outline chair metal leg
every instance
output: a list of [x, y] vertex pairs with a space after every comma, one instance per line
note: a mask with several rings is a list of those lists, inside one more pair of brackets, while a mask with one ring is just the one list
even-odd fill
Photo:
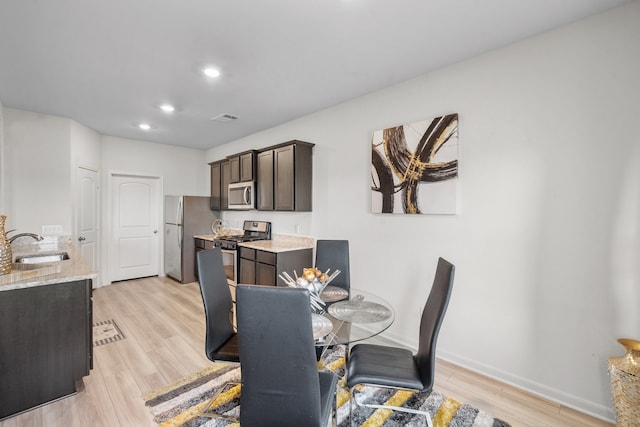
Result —
[[220, 418], [229, 420], [234, 421], [239, 421], [238, 418], [212, 412], [207, 412], [220, 395], [225, 391], [226, 387], [230, 385], [234, 386], [241, 385], [240, 383], [233, 383], [225, 383], [216, 394], [209, 399], [204, 407], [198, 414], [198, 416], [210, 418]]
[[[392, 411], [396, 411], [410, 413], [420, 415], [425, 415], [428, 427], [433, 427], [431, 416], [430, 412], [408, 408], [395, 406], [374, 404], [358, 402], [355, 396], [355, 386], [350, 390], [349, 397], [350, 404], [349, 409], [350, 409], [349, 416], [349, 426], [352, 427], [353, 401], [354, 399], [357, 406], [362, 406], [375, 409], [387, 409]], [[381, 387], [376, 385], [375, 387]]]
[[333, 402], [332, 407], [333, 405], [332, 411], [333, 409], [333, 421], [332, 423], [333, 427], [337, 427], [338, 423], [337, 422], [337, 391], [334, 396]]

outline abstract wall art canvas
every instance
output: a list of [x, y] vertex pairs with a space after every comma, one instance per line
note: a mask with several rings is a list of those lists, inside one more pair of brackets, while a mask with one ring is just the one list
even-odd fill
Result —
[[378, 130], [373, 133], [371, 147], [371, 213], [420, 214], [456, 214], [458, 197], [458, 113], [414, 123]]

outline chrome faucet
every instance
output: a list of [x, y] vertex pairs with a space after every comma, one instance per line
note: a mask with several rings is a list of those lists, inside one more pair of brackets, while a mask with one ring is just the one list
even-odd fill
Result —
[[21, 237], [30, 237], [36, 240], [36, 241], [40, 241], [44, 239], [41, 235], [33, 233], [21, 233], [13, 236], [9, 238], [9, 243], [11, 244], [15, 240]]

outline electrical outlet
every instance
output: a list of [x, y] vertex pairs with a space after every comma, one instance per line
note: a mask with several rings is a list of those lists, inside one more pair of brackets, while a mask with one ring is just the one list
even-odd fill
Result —
[[62, 234], [63, 232], [63, 226], [61, 225], [43, 225], [42, 228], [42, 234], [45, 235], [49, 235]]

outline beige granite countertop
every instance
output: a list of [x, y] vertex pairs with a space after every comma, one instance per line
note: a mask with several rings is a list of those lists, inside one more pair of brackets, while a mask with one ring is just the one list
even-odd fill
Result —
[[[272, 240], [262, 240], [249, 242], [239, 243], [240, 246], [272, 252], [282, 252], [302, 249], [315, 248], [315, 239], [310, 237], [302, 236], [279, 234], [272, 235]], [[216, 234], [206, 234], [204, 235], [194, 235], [193, 237], [195, 238], [212, 241], [216, 239]]]
[[315, 248], [315, 239], [310, 237], [287, 235], [276, 235], [270, 240], [264, 240], [240, 243], [239, 246], [272, 252], [283, 252], [304, 249]]
[[47, 243], [43, 244], [34, 243], [27, 245], [20, 245], [12, 248], [13, 257], [14, 259], [18, 256], [30, 254], [42, 254], [60, 252], [68, 252], [70, 259], [56, 262], [55, 264], [60, 263], [60, 272], [43, 276], [31, 278], [11, 283], [0, 285], [0, 291], [5, 291], [67, 282], [88, 279], [94, 279], [98, 276], [81, 258], [74, 245], [64, 242]]
[[217, 235], [215, 234], [207, 234], [203, 235], [195, 235], [192, 237], [199, 239], [201, 239], [209, 241], [213, 241], [215, 240]]

